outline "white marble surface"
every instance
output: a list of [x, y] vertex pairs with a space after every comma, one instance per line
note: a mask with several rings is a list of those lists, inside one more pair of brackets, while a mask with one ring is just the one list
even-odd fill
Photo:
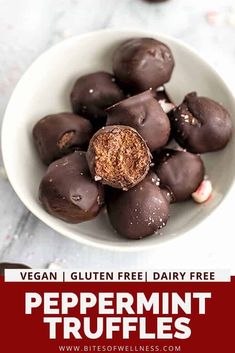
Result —
[[[235, 93], [235, 72], [234, 68], [235, 58], [235, 0], [172, 0], [159, 4], [150, 4], [140, 0], [0, 0], [0, 117], [2, 118], [8, 101], [16, 83], [25, 70], [37, 56], [52, 45], [67, 37], [90, 31], [108, 27], [134, 27], [168, 34], [181, 39], [192, 46], [217, 69]], [[116, 268], [182, 268], [228, 268], [235, 269], [235, 262], [233, 253], [234, 245], [234, 223], [228, 216], [231, 209], [230, 204], [224, 206], [220, 220], [210, 219], [211, 231], [205, 231], [198, 227], [190, 237], [183, 237], [149, 251], [138, 253], [115, 253], [87, 247], [67, 239], [50, 229], [30, 214], [17, 197], [5, 177], [1, 162], [0, 178], [0, 261], [16, 261], [26, 263], [34, 267], [47, 267], [52, 261], [65, 268], [74, 267], [87, 269]]]

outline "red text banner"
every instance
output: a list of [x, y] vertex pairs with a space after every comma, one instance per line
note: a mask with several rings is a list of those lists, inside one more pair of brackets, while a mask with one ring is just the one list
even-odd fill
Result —
[[234, 326], [233, 319], [235, 312], [235, 276], [231, 281], [223, 282], [98, 282], [6, 282], [2, 276], [0, 281], [1, 345], [1, 352], [8, 353], [22, 352], [27, 353], [38, 352], [51, 353], [63, 351], [96, 352], [160, 352], [211, 353], [232, 352], [234, 348]]

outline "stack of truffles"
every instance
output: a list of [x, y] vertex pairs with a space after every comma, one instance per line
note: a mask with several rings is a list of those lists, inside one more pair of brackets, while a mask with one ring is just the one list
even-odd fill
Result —
[[[208, 198], [209, 194], [205, 189], [204, 181], [205, 169], [199, 154], [218, 150], [225, 147], [232, 135], [232, 126], [229, 114], [224, 107], [209, 98], [198, 97], [196, 93], [189, 93], [178, 107], [173, 104], [163, 85], [170, 80], [174, 66], [174, 60], [171, 50], [163, 42], [150, 38], [135, 38], [123, 42], [115, 51], [113, 57], [113, 74], [105, 72], [97, 72], [84, 75], [77, 80], [71, 92], [71, 102], [73, 113], [69, 112], [49, 115], [40, 120], [34, 127], [33, 132], [34, 141], [41, 160], [49, 166], [39, 188], [39, 198], [45, 210], [54, 216], [71, 223], [78, 223], [90, 220], [96, 217], [105, 204], [110, 221], [115, 230], [122, 235], [132, 239], [139, 239], [152, 234], [165, 226], [168, 220], [170, 203], [181, 202], [194, 196], [200, 202]], [[175, 139], [179, 146], [176, 150], [167, 147], [171, 139]]]

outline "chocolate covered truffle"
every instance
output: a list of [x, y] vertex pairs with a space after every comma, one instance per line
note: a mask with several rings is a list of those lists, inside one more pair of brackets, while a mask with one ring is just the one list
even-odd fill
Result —
[[29, 269], [31, 268], [23, 264], [13, 263], [0, 263], [0, 275], [4, 276], [5, 269]]
[[122, 86], [125, 90], [138, 93], [151, 88], [155, 89], [160, 86], [169, 81], [174, 67], [174, 61], [172, 53], [168, 46], [158, 40], [151, 38], [133, 38], [122, 43], [115, 51], [113, 57], [113, 70], [115, 75]]
[[104, 126], [106, 121], [106, 114], [105, 109], [119, 101], [123, 99], [124, 95], [122, 91], [118, 86], [116, 82], [115, 77], [109, 73], [101, 71], [82, 76], [76, 82], [71, 93], [71, 99], [72, 107], [74, 112], [80, 114], [85, 117], [91, 121], [96, 130]]
[[103, 189], [102, 185], [95, 182], [91, 177], [86, 159], [86, 152], [75, 151], [75, 152], [56, 161], [51, 164], [41, 182], [39, 190], [39, 198], [46, 211], [56, 217], [70, 223], [78, 223], [89, 220], [95, 217], [99, 212], [103, 203]]
[[184, 99], [183, 103], [180, 105], [173, 111], [171, 120], [174, 137], [179, 144], [184, 148], [193, 153], [203, 153], [215, 151], [224, 148], [230, 139], [232, 134], [232, 124], [230, 116], [227, 110], [221, 105], [211, 99], [204, 97], [198, 97], [196, 93], [189, 93]]
[[187, 152], [183, 151], [179, 151], [168, 149], [163, 149], [158, 155], [154, 155], [154, 162], [155, 164], [153, 168], [156, 173], [160, 179], [160, 187], [168, 189], [172, 197], [172, 201], [177, 202], [186, 200], [190, 198], [192, 194], [198, 187], [204, 178], [205, 171], [203, 162], [201, 158], [197, 155]]
[[162, 109], [160, 105], [154, 97], [154, 93], [150, 90], [131, 97], [120, 102], [111, 107], [107, 110], [108, 116], [107, 121], [107, 125], [118, 125], [118, 124], [130, 126], [136, 129], [146, 142], [150, 150], [153, 151], [165, 145], [169, 139], [170, 131], [170, 122], [167, 115]]
[[132, 188], [144, 178], [148, 172], [151, 160], [151, 156], [148, 147], [143, 139], [136, 130], [127, 126], [117, 125], [115, 126], [110, 126], [100, 129], [91, 139], [87, 153], [87, 159], [91, 173], [94, 179], [111, 186], [115, 188], [121, 188], [125, 190]]
[[115, 230], [120, 234], [128, 238], [135, 239], [139, 239], [152, 234], [166, 225], [168, 219], [169, 207], [169, 203], [162, 193], [162, 192], [158, 185], [159, 181], [157, 175], [151, 171], [142, 182], [130, 190], [126, 192], [108, 189], [106, 198], [108, 215], [111, 223]]
[[40, 157], [43, 162], [48, 165], [55, 160], [59, 159], [63, 156], [73, 152], [74, 150], [86, 148], [93, 133], [93, 129], [92, 126], [88, 120], [81, 117], [81, 116], [70, 113], [62, 113], [58, 114], [49, 115], [40, 120], [34, 127], [33, 134], [34, 141]]

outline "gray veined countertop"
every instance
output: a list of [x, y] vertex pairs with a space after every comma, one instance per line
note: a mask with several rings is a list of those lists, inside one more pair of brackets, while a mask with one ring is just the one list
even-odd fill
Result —
[[[231, 88], [235, 93], [235, 5], [234, 0], [172, 0], [159, 4], [150, 4], [141, 0], [38, 0], [34, 1], [26, 0], [0, 0], [0, 115], [2, 119], [8, 101], [16, 83], [25, 70], [37, 56], [52, 45], [70, 36], [107, 27], [132, 27], [169, 34], [182, 40], [194, 47], [203, 57], [217, 69]], [[7, 180], [1, 162], [0, 163], [0, 261], [13, 261], [22, 262], [34, 267], [46, 268], [50, 264], [56, 264], [64, 268], [74, 267], [84, 269], [111, 269], [182, 268], [235, 268], [235, 263], [232, 251], [234, 240], [230, 233], [225, 231], [222, 219], [213, 235], [209, 234], [196, 233], [189, 238], [184, 237], [177, 240], [177, 250], [173, 241], [158, 248], [138, 253], [114, 253], [81, 245], [62, 236], [49, 228], [34, 217], [19, 200]], [[225, 214], [227, 224], [226, 229], [234, 229], [232, 220]]]

